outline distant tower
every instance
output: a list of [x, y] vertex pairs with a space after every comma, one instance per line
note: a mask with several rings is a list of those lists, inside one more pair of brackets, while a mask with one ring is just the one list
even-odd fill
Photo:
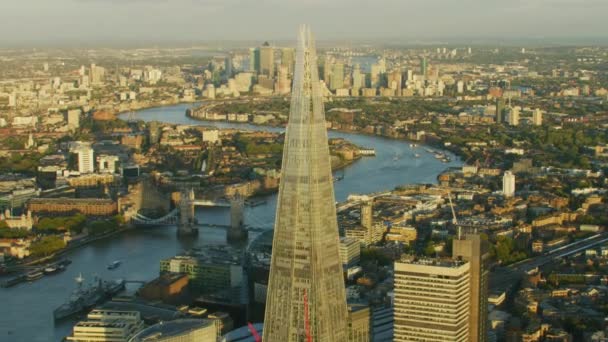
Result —
[[94, 161], [95, 163], [94, 155], [94, 151], [89, 144], [81, 144], [73, 151], [77, 154], [78, 158], [78, 170], [81, 174], [90, 173], [94, 173]]
[[262, 47], [259, 48], [259, 54], [260, 74], [266, 75], [271, 79], [274, 75], [275, 71], [274, 56], [274, 48], [270, 46], [268, 42], [265, 42]]
[[463, 81], [461, 80], [460, 79], [457, 83], [457, 92], [460, 94], [464, 93], [465, 85]]
[[198, 234], [198, 230], [194, 226], [195, 215], [194, 204], [195, 197], [194, 190], [191, 188], [189, 192], [185, 191], [181, 191], [180, 202], [180, 221], [178, 227], [177, 234], [181, 236], [189, 236]]
[[469, 324], [469, 341], [483, 342], [487, 342], [488, 300], [489, 270], [489, 249], [487, 240], [482, 239], [478, 234], [469, 234], [464, 238], [457, 238], [453, 240], [453, 257], [470, 263], [470, 275], [469, 279], [470, 297]]
[[328, 342], [348, 342], [348, 315], [341, 261], [339, 255], [339, 237], [323, 102], [318, 74], [316, 53], [310, 30], [302, 28], [299, 34], [289, 120], [286, 132], [282, 163], [282, 177], [278, 197], [263, 334], [264, 342], [298, 342], [303, 341]]
[[428, 62], [426, 57], [423, 57], [420, 62], [420, 71], [421, 75], [425, 77], [427, 76], [428, 68]]
[[35, 147], [35, 142], [33, 138], [33, 134], [31, 132], [28, 136], [28, 140], [25, 145], [26, 150], [27, 149], [30, 149], [34, 147]]
[[514, 196], [515, 190], [515, 175], [510, 171], [505, 171], [503, 177], [503, 195], [508, 198]]
[[289, 75], [292, 75], [293, 73], [295, 61], [295, 49], [291, 48], [282, 48], [281, 51], [281, 65], [287, 67]]
[[260, 52], [259, 48], [250, 48], [249, 53], [250, 53], [249, 60], [249, 71], [255, 72], [258, 73], [260, 72]]
[[496, 101], [496, 123], [501, 123], [505, 121], [504, 115], [505, 109], [505, 100], [501, 98], [498, 98]]
[[344, 87], [344, 64], [342, 63], [335, 63], [334, 65], [333, 63], [330, 79], [330, 89], [333, 90], [339, 89]]
[[246, 241], [248, 236], [248, 232], [245, 228], [244, 221], [244, 200], [242, 196], [237, 192], [235, 196], [230, 200], [230, 227], [227, 231], [227, 241], [230, 243], [241, 242]]
[[373, 202], [370, 200], [366, 201], [364, 201], [361, 205], [360, 212], [361, 210], [360, 220], [360, 224], [365, 228], [370, 229], [373, 225]]
[[519, 125], [520, 113], [520, 108], [516, 106], [517, 107], [509, 107], [507, 111], [508, 111], [508, 119], [509, 125], [513, 126], [517, 126]]
[[541, 126], [543, 122], [543, 113], [541, 109], [537, 108], [533, 113], [533, 124], [536, 126]]
[[225, 57], [224, 65], [225, 69], [226, 78], [231, 78], [233, 75], [233, 65], [232, 54], [231, 56], [230, 54]]

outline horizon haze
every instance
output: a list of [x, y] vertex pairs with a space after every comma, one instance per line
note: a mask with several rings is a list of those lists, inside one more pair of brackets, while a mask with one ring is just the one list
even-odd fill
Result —
[[389, 41], [395, 43], [418, 44], [430, 40], [444, 42], [461, 42], [469, 39], [469, 43], [506, 42], [520, 41], [538, 43], [607, 43], [604, 33], [608, 28], [604, 15], [608, 10], [608, 0], [533, 0], [529, 1], [465, 0], [456, 2], [447, 0], [414, 1], [382, 0], [371, 2], [360, 0], [307, 0], [303, 1], [289, 0], [171, 0], [128, 0], [124, 1], [110, 0], [25, 0], [6, 4], [0, 15], [0, 30], [11, 33], [0, 36], [0, 47], [33, 46], [79, 46], [145, 44], [185, 44], [199, 42], [262, 40], [289, 40], [299, 24], [305, 23], [314, 28], [318, 40], [375, 41]]

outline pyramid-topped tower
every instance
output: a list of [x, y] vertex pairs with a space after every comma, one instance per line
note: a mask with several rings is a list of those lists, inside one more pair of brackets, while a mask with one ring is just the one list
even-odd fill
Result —
[[347, 341], [347, 310], [344, 283], [339, 255], [339, 241], [333, 184], [323, 102], [318, 74], [315, 46], [309, 28], [302, 27], [299, 33], [289, 120], [286, 133], [283, 155], [281, 181], [279, 190], [263, 336], [265, 342], [294, 342], [298, 341], [337, 342]]

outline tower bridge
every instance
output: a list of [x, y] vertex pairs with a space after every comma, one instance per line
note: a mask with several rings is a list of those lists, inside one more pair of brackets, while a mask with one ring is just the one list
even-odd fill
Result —
[[[196, 199], [193, 189], [181, 191], [179, 202], [175, 208], [165, 215], [161, 217], [155, 218], [148, 217], [144, 213], [139, 212], [131, 218], [131, 223], [139, 227], [160, 227], [165, 226], [169, 227], [178, 226], [177, 235], [197, 235], [199, 227], [220, 228], [227, 229], [227, 242], [241, 242], [247, 240], [248, 230], [263, 230], [268, 228], [261, 225], [257, 226], [249, 226], [244, 224], [244, 199], [238, 195], [230, 200], [220, 200]], [[219, 207], [230, 208], [230, 224], [202, 224], [197, 222], [195, 216], [195, 206], [210, 207]]]

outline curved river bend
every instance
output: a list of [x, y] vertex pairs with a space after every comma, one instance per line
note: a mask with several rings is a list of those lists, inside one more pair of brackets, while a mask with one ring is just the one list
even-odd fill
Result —
[[[9, 289], [0, 289], [0, 301], [3, 309], [0, 318], [0, 341], [22, 341], [26, 342], [45, 341], [58, 341], [70, 333], [74, 320], [54, 326], [52, 316], [52, 310], [66, 300], [75, 285], [74, 279], [80, 272], [87, 280], [97, 275], [107, 279], [122, 278], [133, 280], [150, 280], [159, 274], [159, 260], [173, 256], [195, 245], [211, 243], [223, 243], [225, 231], [220, 229], [202, 228], [196, 241], [181, 240], [176, 237], [175, 228], [157, 228], [129, 231], [105, 240], [98, 241], [66, 255], [74, 262], [63, 273], [45, 277], [32, 283], [25, 283]], [[377, 137], [329, 131], [329, 137], [342, 137], [362, 147], [375, 148], [376, 157], [365, 157], [346, 168], [344, 179], [335, 183], [336, 201], [344, 201], [349, 194], [361, 194], [392, 189], [399, 185], [414, 183], [435, 183], [437, 175], [447, 167], [462, 165], [457, 156], [451, 155], [452, 162], [447, 164], [441, 162], [421, 147], [416, 148], [421, 158], [414, 158], [414, 152], [407, 142]], [[160, 121], [174, 124], [209, 125], [225, 128], [237, 128], [251, 130], [282, 131], [282, 128], [268, 127], [222, 122], [202, 122], [185, 116], [185, 112], [190, 105], [182, 105], [147, 109], [136, 112], [137, 118], [146, 121]], [[245, 222], [253, 226], [271, 227], [274, 222], [276, 195], [271, 195], [265, 204], [246, 209]], [[226, 223], [230, 219], [227, 209], [197, 209], [197, 220], [204, 223]], [[105, 267], [114, 260], [124, 260], [123, 264], [116, 270], [110, 271]]]

